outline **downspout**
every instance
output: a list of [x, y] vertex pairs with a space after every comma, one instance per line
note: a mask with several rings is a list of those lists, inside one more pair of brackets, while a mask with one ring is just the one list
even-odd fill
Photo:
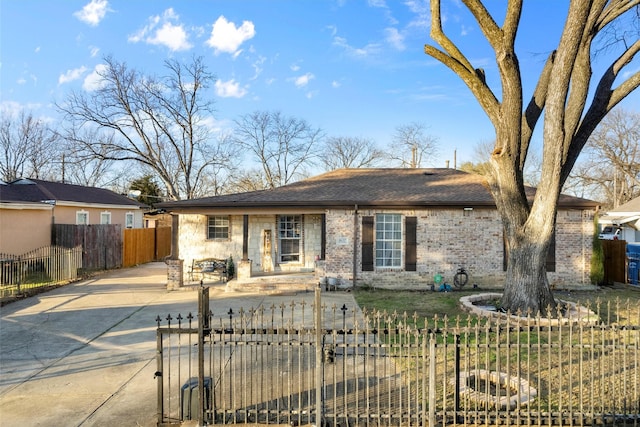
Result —
[[354, 218], [353, 241], [353, 254], [352, 277], [352, 286], [355, 290], [356, 285], [357, 273], [357, 259], [358, 237], [358, 206], [357, 203], [354, 207]]

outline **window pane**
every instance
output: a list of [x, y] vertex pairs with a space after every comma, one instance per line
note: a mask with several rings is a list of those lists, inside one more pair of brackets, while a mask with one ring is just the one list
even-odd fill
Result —
[[300, 245], [302, 225], [302, 217], [299, 215], [283, 215], [278, 217], [279, 255], [280, 262], [296, 262], [300, 261]]
[[383, 267], [400, 267], [402, 259], [402, 228], [401, 215], [397, 214], [378, 214], [376, 217], [376, 249], [375, 253], [376, 261], [376, 266]]
[[228, 239], [229, 235], [229, 216], [208, 216], [208, 233], [207, 235], [208, 239]]

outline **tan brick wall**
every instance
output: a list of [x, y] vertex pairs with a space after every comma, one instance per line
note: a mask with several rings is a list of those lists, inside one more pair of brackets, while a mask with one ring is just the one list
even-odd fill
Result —
[[[503, 242], [502, 223], [496, 209], [476, 209], [469, 211], [454, 209], [402, 210], [385, 212], [417, 217], [417, 272], [408, 272], [403, 269], [377, 268], [372, 272], [361, 272], [361, 216], [371, 216], [386, 211], [370, 210], [358, 211], [356, 256], [358, 284], [389, 288], [407, 288], [422, 289], [428, 287], [433, 281], [433, 275], [442, 273], [450, 284], [458, 265], [464, 265], [470, 275], [469, 287], [474, 283], [486, 287], [504, 287], [505, 274], [503, 270]], [[593, 212], [573, 211], [562, 211], [558, 214], [556, 244], [556, 272], [549, 273], [549, 279], [553, 287], [564, 287], [588, 283], [591, 251], [591, 225]], [[352, 282], [353, 258], [354, 210], [348, 211], [328, 211], [327, 219], [326, 273], [328, 277], [337, 277], [344, 281]]]
[[[257, 272], [279, 270], [290, 270], [294, 271], [307, 270], [313, 270], [315, 262], [315, 257], [320, 255], [321, 247], [321, 215], [303, 215], [303, 234], [302, 238], [303, 248], [301, 262], [277, 265], [277, 215], [269, 215], [249, 215], [249, 225], [248, 256], [252, 261], [252, 271]], [[207, 240], [207, 215], [180, 215], [179, 234], [179, 257], [185, 261], [185, 276], [191, 266], [194, 259], [200, 259], [209, 257], [220, 258], [226, 258], [232, 256], [236, 264], [242, 257], [243, 215], [230, 215], [230, 240]], [[264, 248], [264, 230], [271, 230], [272, 241], [271, 260], [271, 266], [264, 266], [270, 260], [263, 256]]]
[[[472, 212], [457, 208], [452, 209], [401, 210], [385, 212], [417, 217], [417, 272], [408, 272], [400, 269], [377, 269], [372, 272], [361, 272], [361, 218], [386, 211], [372, 210], [358, 210], [356, 253], [357, 284], [379, 287], [425, 289], [429, 287], [435, 274], [441, 273], [450, 284], [458, 265], [464, 265], [470, 275], [469, 287], [474, 283], [482, 287], [504, 287], [502, 222], [496, 210], [475, 208]], [[558, 212], [556, 239], [556, 271], [547, 274], [552, 287], [562, 288], [589, 283], [593, 211], [570, 210]], [[276, 215], [251, 215], [249, 219], [249, 257], [252, 261], [252, 272], [265, 271], [263, 255], [263, 230], [272, 230], [272, 261], [274, 271], [307, 271], [315, 269], [316, 258], [321, 252], [321, 215], [303, 215], [303, 260], [299, 263], [276, 265], [277, 256], [276, 252], [277, 238]], [[232, 255], [236, 263], [242, 258], [242, 237], [243, 217], [237, 214], [230, 217], [231, 235], [229, 241], [206, 240], [207, 217], [203, 215], [180, 215], [180, 258], [184, 260], [184, 272], [188, 272], [193, 259], [212, 257], [225, 258]], [[353, 279], [354, 247], [354, 210], [328, 210], [326, 214], [326, 256], [323, 265], [324, 274], [351, 283]]]

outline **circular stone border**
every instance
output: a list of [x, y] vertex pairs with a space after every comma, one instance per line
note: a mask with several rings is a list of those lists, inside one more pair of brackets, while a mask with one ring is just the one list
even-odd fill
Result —
[[568, 307], [567, 317], [559, 319], [555, 318], [549, 318], [538, 316], [519, 316], [489, 309], [484, 306], [475, 304], [481, 301], [495, 299], [503, 297], [501, 293], [483, 293], [465, 296], [460, 298], [460, 302], [463, 308], [468, 311], [479, 316], [488, 317], [510, 319], [518, 321], [528, 320], [529, 319], [535, 323], [552, 326], [562, 324], [567, 324], [571, 322], [598, 323], [599, 317], [591, 310], [583, 306], [579, 306], [575, 303], [568, 301], [556, 300]]
[[[519, 377], [509, 376], [506, 372], [489, 371], [482, 369], [477, 369], [460, 373], [460, 383], [459, 390], [460, 394], [465, 396], [469, 399], [482, 404], [494, 407], [514, 409], [519, 405], [527, 405], [533, 403], [537, 395], [537, 390], [533, 387], [525, 380]], [[507, 396], [498, 396], [486, 393], [485, 391], [479, 391], [467, 385], [467, 380], [472, 377], [478, 377], [483, 380], [507, 386], [515, 392]]]

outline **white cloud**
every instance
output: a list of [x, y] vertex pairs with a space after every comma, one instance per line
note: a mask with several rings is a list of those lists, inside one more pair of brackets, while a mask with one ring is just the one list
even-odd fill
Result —
[[220, 16], [216, 21], [213, 26], [210, 38], [206, 42], [208, 46], [214, 48], [215, 55], [221, 52], [229, 53], [236, 57], [241, 52], [239, 48], [245, 41], [249, 40], [255, 36], [255, 31], [254, 24], [250, 21], [243, 21], [242, 25], [238, 27], [232, 22], [227, 21], [224, 16]]
[[372, 43], [368, 44], [364, 47], [360, 48], [356, 48], [349, 45], [346, 39], [342, 37], [335, 37], [333, 43], [334, 45], [339, 47], [343, 49], [348, 55], [359, 58], [365, 58], [376, 54], [380, 52], [380, 45]]
[[299, 71], [300, 70], [300, 66], [296, 64], [292, 64], [290, 67], [291, 70], [295, 72]]
[[246, 95], [247, 91], [245, 88], [240, 87], [240, 84], [233, 79], [224, 82], [217, 80], [215, 84], [216, 94], [221, 97], [230, 97], [241, 98]]
[[65, 73], [60, 75], [58, 80], [58, 84], [63, 84], [79, 79], [87, 70], [86, 66], [81, 66], [81, 67], [74, 69], [69, 70]]
[[97, 56], [100, 50], [99, 48], [94, 46], [90, 46], [90, 55], [92, 58]]
[[331, 82], [331, 86], [334, 88], [339, 88], [341, 85], [341, 83], [335, 80]]
[[406, 48], [404, 44], [404, 36], [395, 28], [386, 28], [385, 30], [386, 40], [389, 44], [393, 46], [397, 50], [402, 51]]
[[129, 36], [128, 40], [133, 43], [142, 42], [148, 43], [154, 45], [161, 45], [166, 47], [173, 51], [189, 50], [192, 46], [188, 40], [188, 35], [182, 24], [179, 23], [179, 17], [172, 8], [165, 10], [162, 16], [157, 15], [149, 18], [148, 24], [137, 32]]
[[263, 65], [266, 61], [266, 57], [262, 56], [259, 56], [257, 60], [252, 64], [253, 70], [254, 68], [254, 74], [251, 78], [251, 80], [253, 80], [257, 79], [260, 74], [262, 73], [263, 69]]
[[94, 68], [93, 72], [88, 75], [84, 80], [83, 85], [83, 89], [87, 91], [94, 91], [100, 89], [105, 84], [101, 75], [105, 72], [107, 68], [107, 64], [99, 64]]
[[73, 15], [81, 21], [91, 26], [97, 26], [105, 16], [108, 11], [108, 0], [92, 0], [81, 9], [81, 10], [74, 13]]
[[303, 75], [295, 78], [294, 81], [295, 86], [299, 88], [307, 86], [310, 81], [316, 77], [311, 73], [307, 73]]

